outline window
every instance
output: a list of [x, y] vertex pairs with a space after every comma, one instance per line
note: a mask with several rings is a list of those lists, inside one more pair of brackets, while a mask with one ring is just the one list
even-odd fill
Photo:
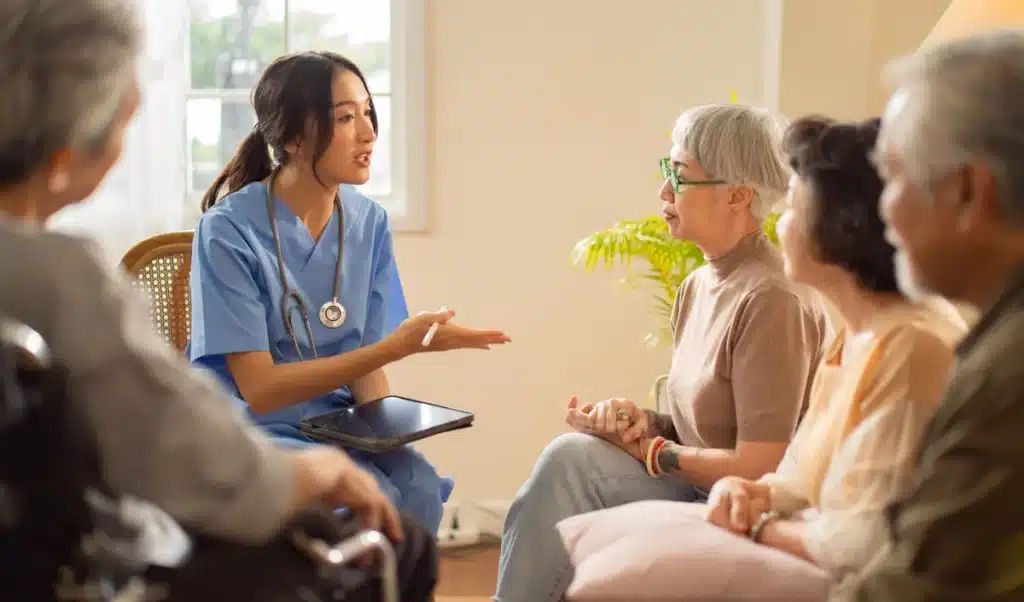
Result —
[[192, 227], [199, 214], [199, 198], [256, 124], [250, 101], [251, 89], [268, 63], [286, 52], [308, 49], [333, 50], [353, 59], [363, 71], [376, 104], [380, 127], [369, 182], [360, 188], [388, 209], [396, 230], [421, 229], [425, 226], [425, 207], [423, 55], [423, 0], [190, 0], [188, 56], [189, 85], [186, 99], [187, 207], [185, 213], [186, 227]]

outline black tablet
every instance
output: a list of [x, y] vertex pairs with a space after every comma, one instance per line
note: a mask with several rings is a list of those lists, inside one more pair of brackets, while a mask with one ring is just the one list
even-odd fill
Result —
[[303, 432], [317, 440], [377, 453], [391, 451], [412, 442], [445, 432], [471, 426], [475, 415], [468, 412], [399, 396], [389, 396], [343, 409], [319, 415], [303, 420], [300, 426]]

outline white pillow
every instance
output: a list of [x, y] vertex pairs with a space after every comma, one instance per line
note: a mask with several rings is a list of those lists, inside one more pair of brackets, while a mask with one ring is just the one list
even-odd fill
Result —
[[575, 570], [575, 576], [567, 593], [568, 600], [583, 602], [635, 602], [660, 600], [706, 602], [737, 601], [821, 602], [827, 599], [832, 582], [829, 574], [813, 564], [776, 549], [759, 544], [708, 523], [703, 517], [704, 505], [679, 502], [649, 501], [579, 515], [559, 522], [557, 527]]

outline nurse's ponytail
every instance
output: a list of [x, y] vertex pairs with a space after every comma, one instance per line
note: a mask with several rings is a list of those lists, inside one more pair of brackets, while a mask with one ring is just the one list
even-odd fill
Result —
[[241, 143], [232, 159], [224, 169], [217, 177], [203, 196], [201, 208], [203, 212], [211, 208], [221, 196], [222, 189], [226, 186], [227, 190], [224, 194], [230, 194], [253, 182], [261, 181], [270, 175], [273, 167], [270, 151], [265, 137], [258, 129], [254, 129]]

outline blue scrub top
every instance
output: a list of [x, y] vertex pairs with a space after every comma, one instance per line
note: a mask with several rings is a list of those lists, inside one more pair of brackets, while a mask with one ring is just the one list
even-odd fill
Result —
[[[293, 342], [283, 322], [281, 310], [283, 290], [267, 207], [267, 186], [257, 181], [227, 196], [202, 215], [195, 233], [190, 283], [192, 304], [190, 360], [217, 373], [256, 422], [280, 438], [306, 440], [298, 428], [302, 419], [353, 404], [352, 394], [346, 386], [324, 396], [268, 414], [254, 415], [245, 404], [225, 362], [223, 354], [269, 350], [276, 363], [299, 361]], [[319, 358], [340, 354], [380, 341], [409, 316], [393, 252], [391, 227], [385, 209], [350, 186], [339, 188], [345, 216], [344, 247], [340, 301], [348, 314], [342, 326], [332, 330], [319, 321], [319, 308], [333, 297], [333, 284], [339, 245], [336, 211], [317, 242], [290, 208], [275, 197], [278, 227], [288, 284], [303, 297]], [[292, 322], [304, 359], [314, 358], [298, 305], [290, 302]]]

